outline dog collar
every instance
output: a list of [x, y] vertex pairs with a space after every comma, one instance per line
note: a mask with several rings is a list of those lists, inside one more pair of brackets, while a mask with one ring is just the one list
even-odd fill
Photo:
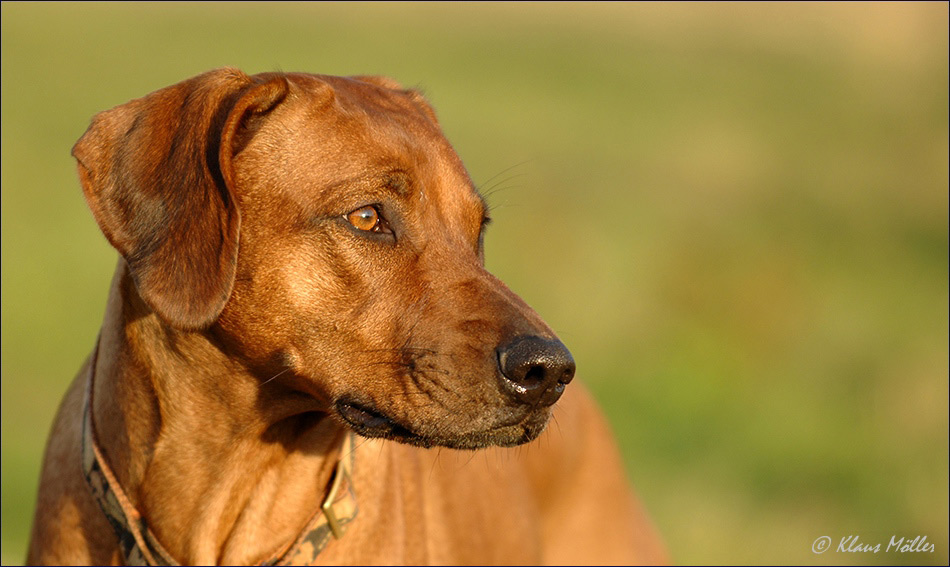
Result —
[[[92, 412], [93, 383], [98, 349], [98, 340], [91, 362], [84, 403], [82, 438], [82, 462], [85, 478], [92, 493], [116, 534], [125, 565], [174, 566], [180, 565], [163, 547], [125, 494], [107, 463], [97, 442]], [[348, 432], [344, 437], [340, 460], [337, 464], [325, 498], [320, 507], [294, 542], [274, 558], [259, 565], [305, 565], [313, 563], [332, 537], [340, 539], [358, 512], [351, 476], [353, 461], [353, 432]]]

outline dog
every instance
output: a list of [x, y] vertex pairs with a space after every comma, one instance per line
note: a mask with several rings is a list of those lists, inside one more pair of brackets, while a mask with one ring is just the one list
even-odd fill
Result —
[[211, 71], [98, 114], [73, 149], [84, 196], [103, 234], [120, 254], [97, 343], [61, 403], [46, 449], [28, 559], [31, 564], [585, 564], [664, 562], [664, 548], [627, 484], [619, 456], [604, 419], [584, 388], [571, 382], [576, 368], [571, 354], [538, 315], [484, 267], [483, 235], [490, 219], [485, 205], [423, 96], [386, 78], [267, 73], [250, 76], [232, 68]]

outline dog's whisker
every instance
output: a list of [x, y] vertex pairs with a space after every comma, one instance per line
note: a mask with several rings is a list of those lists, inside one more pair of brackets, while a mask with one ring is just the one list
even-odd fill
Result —
[[284, 368], [286, 369], [282, 370], [270, 378], [266, 380], [260, 384], [261, 387], [274, 380], [283, 374], [289, 371], [291, 369], [289, 368]]
[[441, 469], [441, 463], [442, 447], [437, 447], [436, 457], [432, 462], [430, 468], [428, 478], [430, 482], [434, 474], [437, 466]]
[[[475, 458], [478, 453], [474, 451], [472, 451], [469, 457], [466, 461], [462, 466], [465, 467], [469, 466], [470, 464]], [[485, 460], [486, 462], [487, 464], [487, 460]]]
[[[504, 178], [502, 178], [490, 186], [480, 188], [479, 192], [486, 200], [490, 200], [495, 195], [502, 192], [522, 187], [524, 185], [516, 184], [511, 184], [512, 181], [526, 177], [528, 175], [524, 173], [517, 173]], [[490, 205], [489, 210], [492, 210], [494, 207]]]
[[478, 184], [479, 187], [483, 186], [488, 184], [497, 178], [518, 168], [526, 165], [535, 161], [535, 158], [530, 158], [517, 163], [516, 163], [501, 170], [497, 173], [485, 180]]

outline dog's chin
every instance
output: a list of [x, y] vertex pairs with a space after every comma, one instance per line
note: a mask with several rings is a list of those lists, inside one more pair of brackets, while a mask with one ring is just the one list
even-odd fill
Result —
[[337, 412], [350, 427], [359, 435], [371, 438], [382, 438], [406, 444], [427, 448], [439, 446], [455, 449], [475, 450], [491, 446], [512, 447], [532, 441], [542, 433], [548, 423], [550, 415], [550, 409], [534, 411], [513, 423], [505, 423], [485, 429], [459, 433], [450, 432], [443, 428], [436, 427], [432, 433], [420, 433], [424, 428], [403, 424], [376, 410], [354, 402], [340, 401], [335, 404]]

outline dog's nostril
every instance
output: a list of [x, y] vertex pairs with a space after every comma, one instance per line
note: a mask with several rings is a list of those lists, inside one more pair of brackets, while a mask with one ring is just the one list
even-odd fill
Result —
[[564, 369], [559, 380], [560, 384], [566, 384], [570, 382], [573, 378], [575, 373], [575, 367], [573, 363], [569, 367]]
[[544, 382], [545, 374], [545, 367], [538, 365], [534, 365], [529, 368], [524, 377], [523, 382], [525, 387], [528, 388], [536, 387]]
[[554, 403], [563, 391], [563, 386], [573, 380], [575, 365], [571, 354], [558, 339], [546, 339], [534, 336], [523, 336], [517, 338], [505, 346], [498, 349], [498, 357], [502, 389], [518, 401], [524, 403], [549, 405]]

